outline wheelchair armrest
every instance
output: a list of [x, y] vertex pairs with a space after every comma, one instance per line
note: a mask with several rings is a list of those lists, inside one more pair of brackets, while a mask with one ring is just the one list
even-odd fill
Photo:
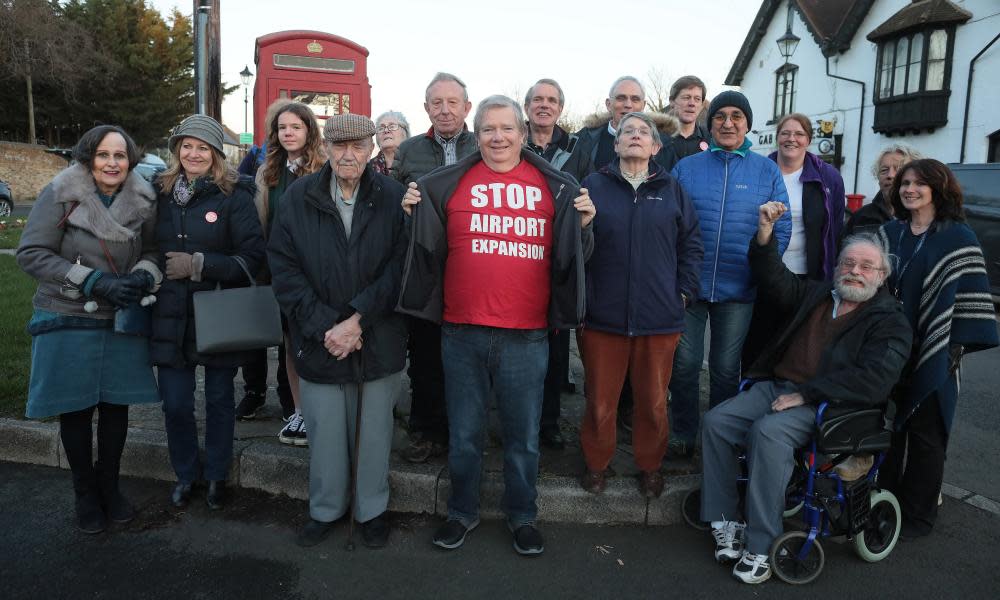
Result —
[[824, 422], [820, 422], [820, 410], [817, 411], [817, 450], [829, 454], [852, 454], [864, 452], [875, 452], [888, 449], [891, 442], [891, 432], [887, 429], [883, 408], [860, 410], [832, 418]]

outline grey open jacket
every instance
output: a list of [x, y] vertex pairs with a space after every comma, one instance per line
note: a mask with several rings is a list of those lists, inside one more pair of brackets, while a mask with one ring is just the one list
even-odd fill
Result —
[[[39, 282], [33, 301], [34, 308], [66, 315], [103, 319], [113, 319], [115, 307], [102, 297], [94, 297], [98, 310], [89, 314], [83, 307], [88, 300], [82, 292], [85, 281], [95, 269], [112, 277], [116, 268], [121, 276], [138, 269], [144, 269], [152, 274], [158, 287], [163, 275], [157, 265], [156, 242], [154, 232], [157, 210], [154, 190], [150, 184], [135, 172], [129, 174], [110, 207], [106, 207], [97, 195], [96, 185], [88, 168], [79, 163], [62, 171], [42, 191], [33, 206], [21, 238], [16, 257], [20, 268]], [[113, 269], [101, 244], [102, 240], [115, 265]]]
[[[447, 251], [445, 206], [465, 173], [483, 158], [478, 151], [453, 165], [441, 168], [421, 178], [417, 182], [422, 201], [413, 208], [409, 246], [405, 262], [397, 311], [439, 323], [443, 313], [443, 280]], [[579, 217], [572, 200], [579, 194], [579, 184], [570, 176], [555, 169], [546, 161], [529, 150], [522, 148], [521, 159], [538, 168], [545, 178], [553, 197], [555, 211], [553, 232], [548, 325], [549, 329], [569, 329], [579, 327], [585, 315], [585, 263], [594, 249], [593, 224], [581, 229]]]

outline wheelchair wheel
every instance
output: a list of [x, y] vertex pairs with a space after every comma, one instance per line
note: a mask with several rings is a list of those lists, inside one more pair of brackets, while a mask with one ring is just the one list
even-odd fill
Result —
[[807, 541], [808, 535], [804, 530], [786, 532], [777, 538], [772, 546], [770, 557], [771, 568], [776, 576], [783, 581], [790, 584], [808, 584], [817, 578], [821, 572], [825, 563], [825, 553], [817, 538], [813, 541], [805, 557], [800, 559], [798, 555]]
[[700, 517], [701, 495], [701, 489], [698, 487], [687, 492], [684, 496], [682, 501], [681, 512], [686, 523], [697, 530], [706, 531], [710, 529], [710, 524], [706, 522], [701, 521]]
[[885, 558], [893, 549], [897, 542], [901, 525], [901, 510], [897, 499], [891, 492], [883, 490], [871, 490], [870, 495], [870, 505], [868, 518], [862, 530], [856, 534], [853, 540], [854, 548], [859, 557], [868, 562], [877, 562]]

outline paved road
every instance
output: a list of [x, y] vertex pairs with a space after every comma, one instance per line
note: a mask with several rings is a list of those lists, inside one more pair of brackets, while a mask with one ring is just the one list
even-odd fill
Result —
[[256, 598], [279, 599], [332, 597], [343, 598], [660, 598], [745, 597], [802, 598], [804, 593], [817, 598], [869, 597], [992, 598], [1000, 587], [1000, 578], [989, 550], [1000, 545], [1000, 518], [948, 498], [933, 538], [902, 544], [881, 564], [864, 564], [844, 545], [826, 542], [827, 565], [819, 580], [804, 590], [773, 581], [757, 587], [740, 585], [711, 559], [711, 543], [704, 534], [681, 525], [662, 528], [547, 525], [548, 553], [537, 559], [521, 559], [511, 550], [509, 536], [499, 521], [484, 522], [459, 551], [445, 553], [428, 544], [437, 520], [413, 515], [395, 515], [390, 546], [374, 551], [360, 546], [351, 554], [343, 549], [347, 526], [339, 527], [329, 539], [315, 549], [301, 550], [291, 542], [305, 512], [305, 503], [243, 491], [222, 514], [211, 514], [198, 502], [187, 512], [177, 512], [166, 504], [167, 484], [128, 479], [124, 490], [142, 508], [137, 521], [94, 537], [72, 529], [69, 473], [57, 469], [0, 463], [0, 531], [0, 574], [4, 598]]
[[1000, 414], [1000, 405], [997, 401], [1000, 396], [1000, 347], [972, 354], [963, 359], [963, 378], [958, 407], [950, 441], [945, 473], [945, 482], [1000, 502]]

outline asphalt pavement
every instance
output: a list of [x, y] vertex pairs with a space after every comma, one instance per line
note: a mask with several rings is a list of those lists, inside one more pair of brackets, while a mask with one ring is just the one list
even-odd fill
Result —
[[241, 489], [227, 510], [210, 514], [198, 496], [187, 511], [174, 510], [168, 503], [169, 483], [129, 479], [122, 486], [141, 512], [134, 522], [93, 536], [77, 532], [72, 525], [72, 494], [69, 473], [55, 468], [0, 463], [0, 532], [0, 577], [4, 598], [266, 598], [280, 600], [300, 598], [737, 598], [766, 596], [772, 598], [996, 598], [1000, 576], [989, 550], [1000, 545], [1000, 517], [947, 498], [933, 536], [901, 544], [882, 563], [868, 564], [856, 558], [848, 544], [825, 541], [826, 567], [817, 581], [803, 588], [773, 580], [755, 587], [735, 582], [727, 568], [713, 563], [710, 537], [683, 525], [660, 527], [541, 524], [548, 543], [542, 557], [527, 559], [514, 554], [509, 534], [501, 521], [485, 521], [457, 551], [441, 551], [429, 543], [439, 518], [396, 513], [389, 545], [376, 551], [359, 544], [354, 552], [345, 551], [346, 524], [341, 523], [324, 543], [307, 550], [293, 544], [295, 533], [305, 520], [306, 503]]

